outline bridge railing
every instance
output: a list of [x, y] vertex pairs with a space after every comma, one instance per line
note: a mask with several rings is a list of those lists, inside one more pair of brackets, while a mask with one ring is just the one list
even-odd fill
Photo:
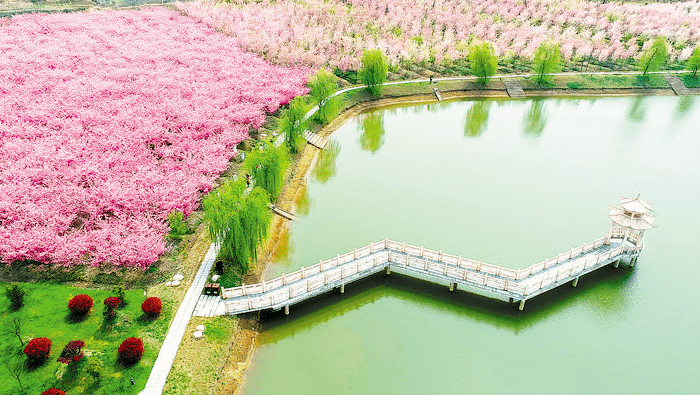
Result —
[[595, 240], [577, 247], [573, 248], [566, 252], [559, 254], [555, 257], [545, 259], [545, 260], [530, 266], [526, 268], [517, 270], [516, 279], [521, 279], [556, 265], [562, 262], [584, 254], [603, 245], [608, 244], [608, 240], [606, 235]]
[[561, 280], [566, 279], [578, 273], [582, 273], [589, 268], [597, 265], [601, 262], [609, 260], [620, 254], [624, 253], [624, 248], [621, 246], [601, 254], [597, 254], [586, 257], [586, 259], [576, 263], [564, 269], [557, 271], [546, 277], [541, 279], [539, 283], [529, 284], [524, 290], [523, 295], [527, 296], [551, 285], [557, 283]]
[[[517, 281], [584, 254], [607, 243], [607, 237], [601, 237], [593, 241], [574, 248], [566, 252], [532, 265], [524, 269], [511, 269], [416, 246], [387, 239], [373, 243], [308, 267], [304, 267], [294, 272], [257, 284], [223, 289], [221, 297], [225, 299], [246, 296], [262, 295], [288, 284], [299, 283], [289, 287], [291, 293], [288, 298], [295, 296], [296, 289], [316, 289], [318, 285], [313, 282], [321, 280], [314, 279], [300, 282], [310, 276], [320, 278], [332, 282], [354, 274], [341, 271], [338, 279], [335, 273], [319, 277], [314, 275], [326, 272], [330, 273], [334, 269], [384, 250], [400, 252], [405, 258], [390, 254], [391, 263], [405, 264], [408, 268], [418, 265], [424, 266], [424, 271], [438, 273], [496, 289], [527, 295], [551, 284], [546, 282], [552, 277], [552, 283], [571, 275], [582, 264], [581, 270], [600, 261], [600, 257], [588, 259], [569, 268], [569, 274], [559, 271], [545, 279], [535, 288], [531, 285], [527, 287], [517, 283]], [[275, 304], [275, 295], [265, 295], [269, 303]], [[425, 260], [420, 262], [411, 262], [410, 255]], [[622, 247], [615, 250], [620, 253]], [[610, 257], [610, 253], [601, 255]], [[348, 271], [354, 266], [350, 265]], [[432, 264], [427, 261], [437, 262]]]
[[[302, 281], [290, 282], [287, 287], [267, 288], [265, 292], [259, 292], [247, 294], [248, 298], [233, 299], [226, 302], [226, 312], [231, 312], [253, 310], [278, 306], [301, 296], [311, 293], [319, 293], [328, 289], [328, 286], [335, 286], [342, 283], [344, 279], [349, 279], [368, 270], [375, 269], [381, 270], [388, 260], [388, 254], [379, 254], [371, 257], [365, 256], [356, 260], [351, 264], [334, 265], [323, 270], [320, 275], [307, 277]], [[271, 286], [272, 281], [264, 283]], [[333, 260], [328, 262], [335, 263]]]
[[233, 288], [225, 288], [222, 292], [222, 298], [226, 299], [250, 295], [261, 294], [273, 289], [301, 280], [313, 275], [341, 266], [358, 259], [364, 258], [376, 252], [386, 249], [386, 241], [379, 241], [381, 242], [371, 243], [364, 247], [356, 249], [352, 251], [318, 263], [309, 267], [304, 267], [294, 272], [280, 276], [274, 279], [257, 284], [249, 285], [244, 285]]

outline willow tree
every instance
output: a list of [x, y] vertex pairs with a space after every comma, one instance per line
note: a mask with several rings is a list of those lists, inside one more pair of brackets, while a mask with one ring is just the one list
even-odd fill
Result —
[[549, 74], [559, 71], [561, 68], [561, 53], [559, 45], [551, 43], [543, 43], [535, 50], [532, 70], [536, 73], [536, 82], [539, 84], [545, 83], [549, 78]]
[[686, 68], [690, 71], [693, 78], [697, 78], [697, 74], [700, 67], [700, 47], [696, 47], [693, 52], [691, 56], [686, 60]]
[[478, 77], [477, 81], [484, 85], [488, 83], [490, 77], [495, 74], [497, 67], [497, 59], [493, 45], [487, 42], [479, 42], [470, 45], [468, 55], [472, 74]]
[[251, 264], [257, 260], [257, 249], [264, 241], [267, 235], [271, 218], [271, 214], [268, 208], [269, 196], [266, 190], [258, 186], [247, 192], [247, 186], [244, 179], [228, 181], [208, 195], [203, 202], [204, 216], [211, 239], [220, 244], [219, 258], [223, 261], [227, 270], [234, 269], [236, 273], [243, 274], [247, 272]]
[[310, 94], [316, 102], [318, 106], [318, 110], [313, 118], [323, 125], [328, 122], [339, 112], [341, 104], [341, 98], [337, 96], [332, 96], [335, 92], [338, 86], [338, 78], [332, 72], [324, 68], [319, 70], [316, 74], [309, 79], [308, 84], [310, 90]]
[[272, 201], [276, 201], [284, 182], [284, 177], [289, 164], [289, 158], [285, 147], [275, 147], [269, 144], [261, 151], [257, 150], [253, 150], [246, 159], [243, 165], [245, 171], [253, 177], [256, 186], [259, 186], [266, 190]]
[[285, 141], [290, 153], [298, 153], [303, 147], [305, 143], [303, 135], [307, 123], [304, 119], [309, 108], [301, 97], [296, 97], [289, 103], [287, 108], [282, 113], [278, 125], [278, 131], [285, 134]]
[[642, 73], [642, 78], [648, 78], [648, 72], [658, 70], [668, 61], [669, 57], [668, 48], [666, 40], [664, 37], [657, 37], [649, 48], [645, 50], [639, 60], [638, 65], [639, 68]]
[[388, 66], [385, 57], [379, 49], [373, 50], [365, 50], [363, 54], [362, 61], [361, 79], [375, 98], [379, 97], [382, 90], [382, 86], [386, 80], [388, 72]]

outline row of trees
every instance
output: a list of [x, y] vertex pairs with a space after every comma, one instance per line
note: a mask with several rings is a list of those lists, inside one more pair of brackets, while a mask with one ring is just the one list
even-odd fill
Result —
[[[299, 153], [305, 144], [304, 134], [310, 117], [320, 124], [326, 124], [336, 116], [342, 106], [342, 101], [335, 93], [338, 87], [338, 78], [326, 68], [309, 78], [308, 84], [310, 91], [309, 98], [295, 97], [282, 112], [278, 124], [278, 131], [285, 135], [285, 146], [275, 147], [269, 144], [252, 151], [245, 160], [243, 170], [255, 181], [252, 186], [244, 179], [228, 181], [204, 199], [205, 220], [208, 224], [210, 236], [221, 244], [220, 258], [224, 263], [225, 268], [244, 275], [257, 259], [257, 250], [266, 239], [271, 217], [267, 206], [278, 199], [289, 162], [289, 154]], [[388, 65], [385, 57], [380, 50], [366, 50], [362, 58], [362, 68], [358, 73], [361, 80], [374, 97], [380, 97], [388, 72]], [[480, 84], [486, 85], [497, 70], [498, 61], [493, 44], [487, 42], [475, 42], [469, 48], [468, 55], [472, 73]], [[559, 45], [545, 42], [541, 44], [535, 52], [532, 64], [535, 82], [546, 83], [551, 74], [560, 70], [563, 59]], [[645, 51], [638, 64], [643, 76], [647, 78], [648, 72], [660, 69], [668, 60], [668, 45], [663, 38], [659, 38]], [[688, 68], [695, 76], [700, 65], [700, 49], [696, 49], [687, 62]], [[308, 114], [313, 104], [318, 107], [313, 114]]]
[[[308, 126], [308, 120], [312, 119], [322, 125], [327, 123], [335, 117], [342, 107], [342, 99], [334, 94], [338, 88], [338, 77], [327, 69], [320, 69], [316, 74], [310, 77], [307, 83], [309, 90], [308, 97], [294, 97], [281, 112], [277, 127], [279, 133], [285, 135], [285, 144], [279, 147], [269, 144], [265, 144], [254, 149], [248, 154], [242, 166], [243, 172], [250, 178], [230, 180], [209, 194], [203, 201], [204, 218], [207, 223], [210, 237], [220, 243], [221, 247], [219, 255], [225, 270], [237, 275], [245, 274], [257, 260], [257, 251], [265, 241], [270, 225], [271, 215], [268, 206], [277, 200], [281, 191], [291, 155], [299, 153], [306, 143], [304, 133]], [[308, 113], [314, 104], [317, 108], [313, 114]]]
[[[493, 45], [488, 42], [476, 42], [469, 47], [468, 56], [471, 67], [471, 73], [476, 76], [479, 83], [485, 85], [496, 72], [498, 61]], [[363, 67], [359, 73], [361, 81], [365, 84], [374, 97], [380, 97], [382, 85], [386, 80], [388, 69], [385, 57], [379, 50], [364, 51], [362, 62]], [[535, 51], [532, 64], [532, 71], [535, 75], [535, 81], [539, 84], [546, 83], [552, 73], [560, 71], [563, 60], [560, 45], [549, 42], [544, 42]], [[644, 51], [638, 62], [638, 68], [642, 73], [642, 78], [648, 78], [648, 72], [660, 70], [669, 60], [668, 42], [662, 37], [658, 37], [649, 48]], [[686, 67], [691, 73], [693, 77], [697, 79], [697, 73], [700, 68], [700, 48], [696, 48], [692, 54], [686, 61]]]

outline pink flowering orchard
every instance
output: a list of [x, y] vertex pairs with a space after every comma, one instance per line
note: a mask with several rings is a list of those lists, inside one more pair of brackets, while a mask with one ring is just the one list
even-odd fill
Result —
[[465, 57], [469, 41], [473, 38], [493, 42], [498, 56], [531, 58], [536, 48], [544, 41], [552, 41], [560, 45], [566, 59], [592, 57], [604, 61], [639, 57], [644, 45], [649, 45], [657, 35], [667, 37], [672, 45], [671, 57], [682, 61], [689, 56], [700, 40], [700, 4], [696, 1], [645, 4], [637, 3], [624, 4], [579, 0], [310, 0], [264, 0], [260, 1], [232, 0], [226, 3], [218, 3], [211, 0], [198, 0], [193, 2], [176, 3], [176, 7], [194, 17], [231, 35], [242, 48], [258, 53], [279, 64], [318, 66], [328, 65], [342, 69], [359, 69], [363, 49], [379, 48], [386, 54], [390, 63], [454, 60]]
[[247, 137], [249, 129], [261, 126], [265, 113], [274, 111], [297, 95], [305, 94], [308, 69], [278, 67], [237, 48], [237, 41], [172, 10], [153, 8], [136, 11], [20, 15], [0, 26], [0, 228], [0, 260], [8, 264], [21, 259], [61, 265], [108, 263], [146, 268], [156, 261], [165, 248], [163, 237], [168, 231], [167, 214], [176, 208], [187, 215], [197, 208], [200, 195], [210, 190], [215, 179], [235, 153], [235, 145]]

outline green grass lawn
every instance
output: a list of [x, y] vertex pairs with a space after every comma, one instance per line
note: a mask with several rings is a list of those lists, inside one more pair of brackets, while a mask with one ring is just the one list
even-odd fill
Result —
[[[51, 387], [59, 388], [70, 394], [137, 394], [144, 386], [168, 328], [175, 306], [163, 299], [164, 304], [161, 316], [154, 320], [148, 319], [139, 309], [144, 298], [143, 290], [126, 291], [127, 306], [117, 310], [117, 318], [110, 324], [103, 319], [104, 299], [115, 294], [105, 290], [83, 289], [60, 285], [41, 283], [22, 283], [21, 287], [26, 291], [24, 306], [14, 312], [9, 309], [10, 303], [3, 293], [7, 283], [0, 283], [0, 347], [4, 354], [0, 386], [6, 394], [38, 394]], [[22, 345], [13, 330], [13, 318], [19, 318], [21, 325], [21, 336], [25, 346], [31, 338], [48, 337], [52, 342], [51, 354], [47, 362], [37, 367], [27, 366]], [[132, 336], [139, 337], [144, 341], [145, 352], [140, 362], [132, 366], [125, 366], [118, 362], [118, 347], [124, 339]], [[70, 298], [81, 293], [91, 295], [95, 306], [84, 320], [77, 322], [70, 318], [67, 304]], [[85, 358], [68, 369], [66, 365], [56, 361], [64, 347], [70, 340], [81, 340], [85, 342]], [[99, 380], [94, 379], [85, 370], [92, 360], [103, 366]], [[13, 364], [20, 367], [21, 386], [7, 367]], [[131, 385], [130, 377], [135, 379], [137, 385]]]
[[686, 87], [691, 88], [700, 88], [700, 73], [699, 75], [694, 77], [692, 74], [688, 73], [689, 74], [683, 74], [679, 75], [680, 78], [683, 82]]

